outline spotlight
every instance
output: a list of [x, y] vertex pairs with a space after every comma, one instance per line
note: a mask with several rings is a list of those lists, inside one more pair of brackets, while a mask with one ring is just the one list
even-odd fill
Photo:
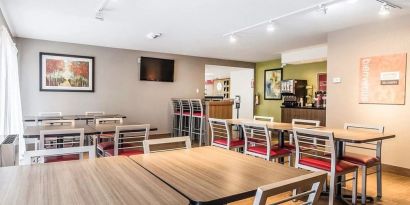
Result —
[[104, 21], [104, 16], [103, 9], [101, 9], [97, 11], [95, 17], [97, 20]]
[[323, 15], [326, 15], [327, 13], [328, 8], [327, 7], [325, 4], [320, 4], [319, 7], [319, 11], [323, 13]]
[[273, 32], [275, 30], [275, 26], [273, 21], [269, 21], [269, 22], [266, 27], [267, 32]]
[[235, 34], [231, 34], [229, 37], [230, 44], [231, 43], [236, 43], [237, 41], [237, 36]]
[[384, 4], [383, 2], [379, 11], [379, 15], [384, 16], [386, 16], [390, 14], [390, 7], [385, 1]]

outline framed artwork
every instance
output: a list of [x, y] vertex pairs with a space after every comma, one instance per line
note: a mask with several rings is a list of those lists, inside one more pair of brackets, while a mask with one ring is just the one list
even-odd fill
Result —
[[281, 90], [280, 91], [281, 85], [283, 70], [282, 68], [276, 68], [278, 69], [274, 69], [266, 70], [264, 72], [264, 99], [267, 100], [280, 100], [282, 99]]
[[46, 53], [40, 52], [40, 91], [80, 92], [94, 92], [94, 57], [84, 56], [70, 55], [50, 53]]
[[398, 54], [389, 55], [368, 57], [360, 59], [359, 80], [359, 103], [366, 104], [386, 104], [405, 105], [406, 72], [407, 62], [407, 53], [402, 53]]
[[320, 91], [326, 91], [327, 89], [327, 73], [318, 73], [317, 76], [317, 90]]

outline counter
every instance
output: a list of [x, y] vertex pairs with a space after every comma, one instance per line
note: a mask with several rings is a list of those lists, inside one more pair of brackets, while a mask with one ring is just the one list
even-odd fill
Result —
[[326, 108], [320, 107], [319, 108], [315, 107], [283, 107], [282, 105], [281, 110], [281, 116], [282, 114], [281, 120], [282, 122], [291, 123], [293, 118], [294, 119], [317, 120], [321, 122], [321, 126], [326, 126]]

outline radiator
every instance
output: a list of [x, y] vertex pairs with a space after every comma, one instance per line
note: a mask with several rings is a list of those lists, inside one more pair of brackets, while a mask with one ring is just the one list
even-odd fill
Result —
[[8, 166], [12, 166], [17, 165], [18, 159], [18, 136], [16, 135], [8, 135], [0, 145], [0, 159], [1, 157], [0, 166], [3, 167]]

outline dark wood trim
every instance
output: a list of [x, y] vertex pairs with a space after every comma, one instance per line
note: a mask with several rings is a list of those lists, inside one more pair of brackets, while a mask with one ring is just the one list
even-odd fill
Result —
[[[55, 92], [95, 92], [95, 57], [89, 56], [74, 55], [66, 54], [49, 53], [45, 52], [40, 52], [39, 55], [39, 78], [39, 89], [40, 91]], [[48, 89], [44, 89], [42, 86], [42, 59], [43, 55], [47, 55], [60, 56], [67, 57], [80, 58], [91, 59], [92, 61], [92, 69], [91, 67], [92, 73], [91, 77], [92, 79], [92, 85], [91, 90], [62, 90]]]

